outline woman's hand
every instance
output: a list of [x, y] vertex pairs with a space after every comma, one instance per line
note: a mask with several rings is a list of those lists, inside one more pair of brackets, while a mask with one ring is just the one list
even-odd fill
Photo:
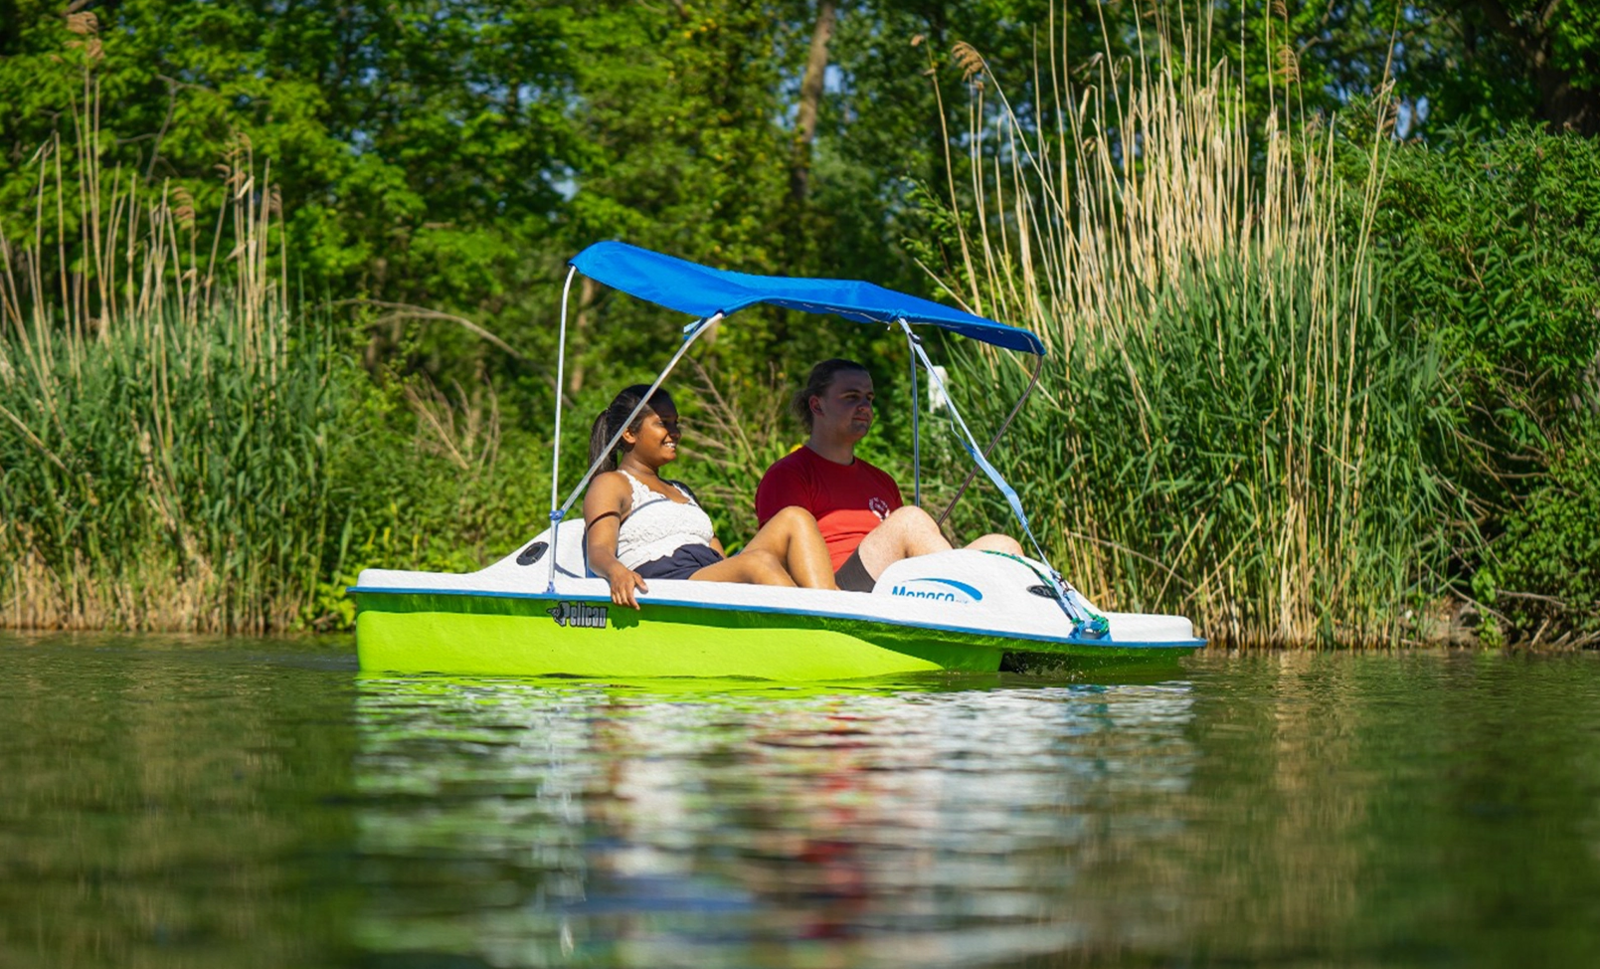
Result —
[[618, 533], [621, 521], [631, 509], [631, 486], [620, 472], [608, 471], [597, 476], [591, 484], [583, 502], [589, 570], [595, 575], [605, 577], [610, 585], [612, 602], [639, 610], [635, 592], [648, 592], [647, 585], [639, 574], [623, 565], [616, 557]]
[[610, 586], [612, 600], [615, 604], [632, 608], [636, 610], [640, 608], [636, 599], [635, 590], [648, 593], [648, 586], [639, 574], [618, 562], [613, 562], [612, 566], [606, 570], [606, 576]]

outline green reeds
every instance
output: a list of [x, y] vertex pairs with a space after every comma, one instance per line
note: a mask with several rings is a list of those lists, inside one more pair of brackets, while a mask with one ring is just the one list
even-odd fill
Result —
[[282, 627], [295, 620], [324, 567], [325, 550], [340, 544], [329, 492], [330, 463], [338, 435], [329, 350], [308, 329], [292, 326], [285, 306], [281, 251], [274, 271], [267, 247], [277, 237], [277, 202], [242, 138], [222, 168], [226, 202], [214, 224], [202, 227], [189, 194], [173, 188], [148, 199], [139, 179], [99, 168], [98, 94], [88, 76], [74, 141], [48, 144], [38, 152], [35, 223], [22, 234], [0, 224], [0, 471], [0, 626], [55, 628], [135, 628], [248, 631]]
[[[1404, 329], [1387, 309], [1367, 240], [1389, 140], [1382, 118], [1369, 134], [1365, 182], [1347, 187], [1335, 174], [1336, 135], [1331, 127], [1305, 124], [1288, 131], [1268, 105], [1260, 139], [1251, 138], [1242, 80], [1222, 61], [1211, 63], [1208, 27], [1141, 37], [1139, 59], [1101, 62], [1096, 84], [1074, 89], [1062, 61], [1036, 86], [1048, 99], [1024, 115], [1054, 122], [1048, 130], [1020, 119], [1001, 96], [998, 108], [973, 100], [971, 212], [958, 210], [956, 224], [977, 226], [958, 240], [959, 269], [945, 285], [975, 311], [1042, 333], [1053, 352], [1034, 405], [1010, 434], [1005, 455], [1065, 575], [1108, 609], [1188, 613], [1212, 640], [1224, 644], [1376, 643], [1419, 635], [1419, 615], [1443, 587], [1450, 495], [1429, 464], [1427, 443], [1443, 434], [1438, 403], [1446, 392], [1438, 354]], [[984, 356], [980, 365], [1015, 398], [1025, 382], [1019, 366]], [[970, 75], [986, 69], [974, 49], [957, 50]]]

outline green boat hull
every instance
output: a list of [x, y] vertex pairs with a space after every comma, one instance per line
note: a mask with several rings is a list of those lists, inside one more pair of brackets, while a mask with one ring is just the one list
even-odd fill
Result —
[[1070, 664], [1077, 659], [1088, 664], [1170, 662], [1191, 652], [1199, 643], [1124, 647], [1104, 642], [1018, 641], [1015, 637], [846, 617], [780, 611], [718, 608], [679, 603], [649, 603], [636, 612], [601, 600], [558, 595], [478, 596], [424, 592], [360, 593], [356, 641], [363, 671], [421, 672], [626, 678], [643, 677], [744, 677], [797, 681], [880, 676], [897, 673], [944, 670], [991, 672], [1000, 669], [1004, 655], [1022, 649]]

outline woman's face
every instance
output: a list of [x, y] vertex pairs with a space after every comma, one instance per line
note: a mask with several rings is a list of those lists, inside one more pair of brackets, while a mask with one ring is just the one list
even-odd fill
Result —
[[678, 414], [671, 402], [662, 402], [656, 410], [645, 412], [637, 430], [624, 435], [624, 440], [631, 444], [630, 454], [648, 467], [657, 468], [676, 459], [678, 442], [681, 435]]

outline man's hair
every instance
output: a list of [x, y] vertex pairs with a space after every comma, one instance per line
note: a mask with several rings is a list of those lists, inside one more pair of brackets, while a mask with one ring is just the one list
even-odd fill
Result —
[[[591, 433], [589, 458], [591, 465], [599, 459], [607, 444], [619, 431], [635, 407], [650, 389], [649, 385], [639, 384], [623, 388], [594, 422]], [[674, 408], [671, 399], [665, 390], [658, 388], [627, 429], [636, 432], [646, 417], [664, 408]], [[626, 447], [620, 439], [609, 455], [611, 468], [618, 466], [620, 454]]]
[[791, 402], [791, 408], [796, 417], [802, 422], [809, 432], [813, 428], [814, 417], [810, 408], [810, 399], [814, 396], [824, 396], [833, 383], [838, 374], [845, 372], [858, 372], [871, 374], [866, 367], [856, 361], [839, 358], [833, 358], [818, 363], [811, 370], [806, 382]]

